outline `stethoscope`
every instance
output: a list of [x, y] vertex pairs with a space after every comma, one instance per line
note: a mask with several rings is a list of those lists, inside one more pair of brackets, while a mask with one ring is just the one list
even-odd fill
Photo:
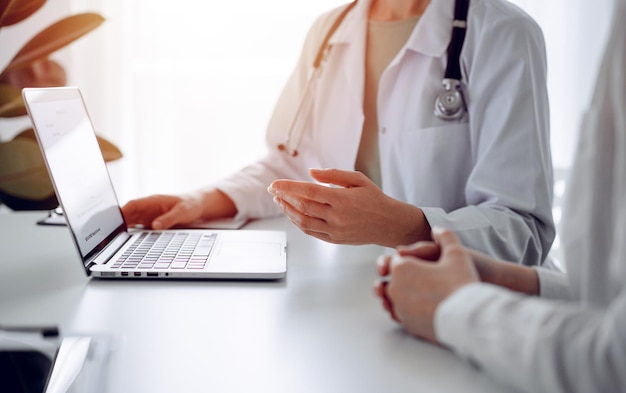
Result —
[[[435, 98], [434, 109], [435, 116], [446, 121], [453, 121], [462, 118], [466, 111], [466, 104], [463, 93], [460, 57], [465, 38], [467, 26], [467, 17], [469, 5], [469, 0], [455, 0], [455, 12], [452, 27], [451, 40], [447, 50], [448, 59], [444, 77], [442, 81], [443, 89]], [[317, 52], [313, 65], [313, 69], [306, 82], [304, 95], [299, 103], [289, 129], [285, 142], [278, 144], [277, 148], [294, 157], [298, 155], [298, 147], [301, 141], [303, 131], [309, 121], [315, 95], [314, 82], [321, 72], [321, 65], [326, 56], [329, 49], [328, 42], [351, 9], [356, 5], [357, 0], [355, 0], [346, 7], [337, 18], [326, 34]]]

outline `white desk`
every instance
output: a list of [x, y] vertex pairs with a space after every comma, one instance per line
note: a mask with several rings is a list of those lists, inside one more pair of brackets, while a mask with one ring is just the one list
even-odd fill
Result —
[[85, 278], [66, 227], [38, 227], [35, 223], [45, 212], [0, 214], [0, 324], [57, 324], [63, 333], [104, 334], [113, 336], [115, 345], [107, 390], [114, 393], [163, 392], [394, 392], [503, 392], [503, 388], [449, 352], [411, 337], [388, 318], [373, 293], [372, 285], [375, 278], [375, 259], [385, 249], [374, 246], [341, 246], [325, 243], [305, 235], [283, 218], [253, 222], [245, 228], [269, 228], [286, 230], [288, 238], [288, 274], [285, 280], [272, 282], [186, 281], [106, 281]]

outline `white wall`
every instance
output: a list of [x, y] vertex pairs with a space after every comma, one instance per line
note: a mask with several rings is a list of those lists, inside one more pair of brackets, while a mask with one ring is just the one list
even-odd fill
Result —
[[591, 90], [595, 81], [596, 73], [606, 37], [613, 0], [552, 0], [548, 1], [534, 0], [511, 0], [531, 15], [542, 28], [546, 42], [548, 61], [548, 77], [551, 111], [551, 125], [553, 162], [556, 168], [567, 168], [572, 160], [582, 113], [589, 103]]
[[[307, 30], [317, 15], [343, 1], [290, 2], [280, 1], [198, 2], [189, 0], [167, 1], [150, 0], [127, 2], [91, 1], [107, 19], [97, 45], [101, 55], [76, 59], [80, 71], [73, 75], [85, 92], [86, 99], [91, 107], [94, 123], [101, 126], [101, 131], [122, 148], [126, 158], [110, 165], [121, 201], [154, 192], [181, 192], [193, 189], [229, 174], [265, 152], [264, 137], [265, 127], [276, 99], [295, 63]], [[77, 9], [84, 6], [84, 1], [76, 1]]]

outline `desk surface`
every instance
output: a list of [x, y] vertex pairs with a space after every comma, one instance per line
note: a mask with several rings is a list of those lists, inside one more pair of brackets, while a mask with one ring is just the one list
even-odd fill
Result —
[[446, 350], [412, 338], [387, 317], [373, 293], [376, 256], [388, 250], [375, 246], [342, 246], [329, 244], [305, 235], [284, 218], [252, 222], [244, 228], [285, 229], [288, 239], [288, 273], [286, 279], [273, 282], [217, 281], [106, 281], [85, 278], [67, 228], [35, 225], [44, 212], [0, 214], [0, 324], [57, 324], [65, 334], [103, 334], [113, 337], [114, 345], [107, 392], [317, 392], [502, 392], [503, 388]]

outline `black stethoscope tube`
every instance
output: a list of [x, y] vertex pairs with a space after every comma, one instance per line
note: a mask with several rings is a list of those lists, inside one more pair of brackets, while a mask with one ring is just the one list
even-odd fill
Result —
[[467, 27], [467, 17], [469, 5], [469, 0], [455, 0], [455, 11], [451, 36], [451, 40], [447, 50], [448, 58], [445, 74], [445, 78], [450, 79], [461, 80], [462, 78], [460, 63], [460, 57], [465, 38]]

